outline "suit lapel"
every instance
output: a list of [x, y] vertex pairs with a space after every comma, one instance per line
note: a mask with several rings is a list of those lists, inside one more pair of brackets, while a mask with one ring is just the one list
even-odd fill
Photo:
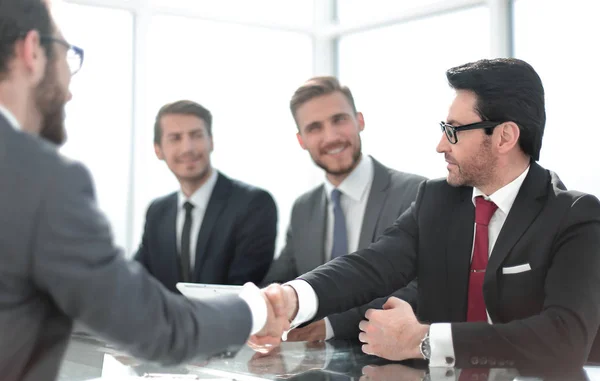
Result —
[[193, 281], [196, 282], [199, 280], [203, 264], [207, 258], [207, 248], [210, 237], [220, 215], [222, 210], [227, 203], [231, 192], [232, 184], [231, 180], [219, 173], [218, 178], [211, 195], [203, 218], [196, 246], [195, 260]]
[[365, 248], [373, 241], [378, 222], [388, 195], [390, 180], [390, 175], [384, 166], [371, 157], [373, 164], [373, 168], [374, 172], [373, 176], [373, 180], [369, 194], [361, 228], [358, 247], [361, 248]]
[[451, 215], [452, 217], [448, 222], [450, 225], [446, 245], [447, 276], [447, 280], [446, 284], [449, 290], [449, 298], [446, 302], [450, 309], [452, 321], [465, 321], [469, 273], [472, 249], [473, 245], [474, 223], [474, 215], [475, 211], [471, 197], [473, 192], [471, 187], [462, 187], [457, 194], [458, 195]]
[[[165, 215], [160, 224], [163, 226], [157, 231], [162, 232], [163, 236], [160, 241], [162, 245], [159, 257], [163, 263], [162, 270], [169, 281], [165, 284], [174, 284], [182, 280], [180, 261], [180, 257], [177, 245], [176, 220], [177, 216], [177, 195], [176, 193], [171, 196], [167, 202]], [[162, 254], [174, 253], [174, 255], [164, 255]]]
[[497, 286], [497, 276], [504, 261], [514, 246], [536, 218], [543, 208], [545, 197], [547, 193], [548, 177], [547, 172], [536, 163], [532, 162], [528, 173], [519, 191], [512, 207], [500, 232], [493, 249], [487, 266], [484, 284], [484, 294], [486, 301], [486, 306], [491, 317], [495, 321], [496, 311], [496, 302], [498, 299], [496, 284]]

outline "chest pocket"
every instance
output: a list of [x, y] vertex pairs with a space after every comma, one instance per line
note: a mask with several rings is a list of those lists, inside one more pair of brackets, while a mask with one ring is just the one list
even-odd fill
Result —
[[505, 273], [498, 274], [499, 300], [499, 305], [498, 314], [503, 322], [524, 318], [538, 313], [541, 311], [544, 301], [544, 285], [547, 270], [543, 267], [533, 268], [530, 270], [518, 272], [511, 272], [511, 267], [514, 269], [516, 265], [506, 268]]

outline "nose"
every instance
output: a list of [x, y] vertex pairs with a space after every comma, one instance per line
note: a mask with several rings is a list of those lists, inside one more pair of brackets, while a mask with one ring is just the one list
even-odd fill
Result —
[[442, 153], [449, 152], [450, 150], [450, 144], [445, 134], [445, 133], [442, 132], [440, 140], [436, 148], [436, 150], [438, 153]]
[[72, 97], [72, 93], [69, 89], [67, 95], [67, 100], [66, 100], [67, 102], [71, 101], [71, 100], [73, 96]]
[[338, 129], [333, 125], [330, 123], [326, 123], [324, 126], [324, 143], [325, 145], [339, 140], [340, 136]]
[[183, 151], [184, 153], [188, 153], [193, 151], [193, 139], [189, 136], [185, 135], [183, 138], [182, 145]]

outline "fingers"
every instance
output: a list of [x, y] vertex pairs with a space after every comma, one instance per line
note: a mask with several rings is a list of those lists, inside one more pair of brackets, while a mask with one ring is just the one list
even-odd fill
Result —
[[361, 332], [358, 337], [359, 341], [363, 343], [368, 343], [368, 337], [366, 333], [365, 332]]
[[359, 329], [362, 331], [366, 332], [368, 327], [369, 327], [369, 321], [365, 320], [362, 320], [359, 324]]
[[250, 338], [247, 342], [248, 346], [255, 351], [264, 354], [268, 354], [279, 346], [281, 342], [279, 338], [268, 336], [257, 336], [255, 335], [250, 337]]

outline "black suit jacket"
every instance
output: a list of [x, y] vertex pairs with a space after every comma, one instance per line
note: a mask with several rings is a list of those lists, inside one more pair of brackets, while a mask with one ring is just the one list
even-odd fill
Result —
[[[261, 282], [273, 260], [277, 225], [277, 212], [275, 202], [269, 193], [263, 190], [229, 178], [219, 173], [204, 216], [197, 241], [195, 263], [191, 281], [197, 283], [242, 285], [246, 282]], [[154, 201], [148, 209], [143, 237], [135, 259], [145, 266], [148, 271], [172, 291], [177, 292], [176, 283], [182, 281], [176, 235], [177, 192]]]
[[[474, 210], [471, 187], [452, 187], [444, 180], [430, 180], [421, 185], [415, 204], [405, 213], [369, 248], [337, 259], [301, 277], [311, 284], [319, 298], [317, 318], [355, 306], [404, 286], [417, 275], [419, 280], [418, 297], [418, 318], [426, 323], [451, 322], [453, 342], [457, 367], [497, 366], [501, 363], [513, 367], [532, 366], [579, 367], [586, 361], [600, 323], [600, 203], [596, 197], [578, 192], [560, 190], [560, 181], [555, 175], [533, 162], [492, 251], [484, 279], [484, 296], [488, 312], [494, 324], [480, 323], [466, 323], [468, 277], [473, 240]], [[505, 274], [501, 269], [528, 263], [532, 270], [515, 274]]]

